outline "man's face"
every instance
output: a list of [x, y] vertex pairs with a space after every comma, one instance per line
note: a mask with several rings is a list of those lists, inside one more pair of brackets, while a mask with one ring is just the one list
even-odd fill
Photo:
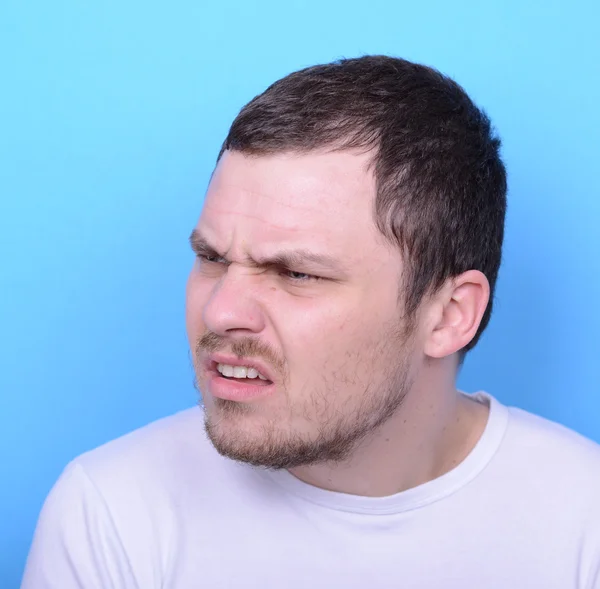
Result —
[[[207, 433], [219, 452], [232, 458], [279, 469], [346, 458], [358, 442], [373, 432], [396, 411], [411, 384], [415, 339], [404, 324], [398, 298], [402, 264], [400, 252], [385, 242], [373, 222], [374, 178], [368, 168], [369, 156], [342, 152], [249, 157], [235, 152], [226, 152], [215, 170], [192, 242], [200, 254], [188, 280], [186, 322], [199, 387], [203, 395]], [[268, 380], [240, 371], [231, 378], [227, 362], [254, 364]]]

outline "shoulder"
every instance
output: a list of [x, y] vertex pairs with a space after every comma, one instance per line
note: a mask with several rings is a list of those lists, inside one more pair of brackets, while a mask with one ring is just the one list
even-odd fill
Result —
[[515, 407], [509, 407], [508, 435], [521, 445], [523, 450], [541, 455], [551, 454], [553, 458], [561, 464], [565, 462], [576, 466], [580, 463], [584, 465], [600, 465], [600, 445], [594, 441], [559, 423]]
[[204, 427], [204, 415], [201, 407], [193, 407], [160, 419], [83, 454], [74, 459], [69, 467], [80, 467], [102, 495], [109, 501], [117, 498], [122, 502], [127, 496], [152, 504], [173, 496], [185, 489], [186, 485], [197, 487], [207, 485], [208, 474], [220, 468], [225, 469], [230, 468], [229, 462], [220, 456], [207, 438]]
[[[99, 500], [103, 501], [114, 517], [129, 520], [136, 515], [151, 519], [162, 513], [166, 515], [179, 510], [183, 504], [199, 492], [219, 494], [219, 486], [226, 477], [234, 478], [239, 476], [237, 464], [220, 456], [209, 441], [205, 432], [203, 410], [199, 407], [193, 407], [160, 419], [78, 456], [68, 465], [59, 481], [72, 486], [83, 477], [88, 481], [88, 488], [93, 488]], [[64, 478], [71, 472], [77, 473], [77, 477]]]
[[179, 462], [190, 458], [190, 453], [197, 454], [202, 452], [207, 443], [204, 432], [202, 410], [196, 406], [157, 420], [100, 446], [75, 458], [74, 463], [83, 467], [88, 473], [101, 476], [107, 469], [114, 473], [114, 469], [142, 469], [146, 467], [157, 468], [167, 464], [175, 468]]
[[514, 472], [523, 481], [531, 480], [548, 486], [548, 491], [555, 490], [563, 493], [565, 500], [569, 494], [572, 498], [576, 496], [596, 504], [600, 491], [600, 445], [563, 425], [518, 408], [510, 407], [508, 411], [508, 423], [502, 450], [505, 457], [511, 461], [515, 468]]
[[[185, 464], [202, 461], [202, 453], [209, 451], [203, 435], [203, 419], [200, 408], [186, 410], [155, 422], [79, 456], [66, 467], [47, 497], [38, 520], [23, 583], [23, 587], [55, 586], [152, 587], [152, 569], [147, 563], [160, 562], [163, 554], [168, 554], [169, 546], [166, 539], [172, 526], [172, 506], [178, 503], [171, 486], [184, 480]], [[154, 531], [157, 526], [165, 533], [156, 537]]]

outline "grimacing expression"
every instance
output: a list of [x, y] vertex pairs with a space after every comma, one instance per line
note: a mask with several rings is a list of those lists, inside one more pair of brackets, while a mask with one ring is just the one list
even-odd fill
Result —
[[[251, 156], [225, 151], [213, 175], [193, 240], [199, 255], [187, 282], [186, 321], [198, 385], [204, 399], [206, 431], [218, 451], [231, 458], [272, 468], [287, 468], [346, 458], [358, 442], [382, 424], [397, 410], [413, 379], [411, 368], [415, 348], [413, 335], [404, 322], [398, 300], [402, 266], [400, 251], [384, 240], [372, 219], [376, 183], [369, 169], [369, 156], [345, 151]], [[214, 351], [261, 360], [273, 376], [272, 394], [242, 402], [227, 400], [211, 394], [209, 370], [204, 359]], [[256, 264], [264, 260], [281, 259], [287, 264]]]

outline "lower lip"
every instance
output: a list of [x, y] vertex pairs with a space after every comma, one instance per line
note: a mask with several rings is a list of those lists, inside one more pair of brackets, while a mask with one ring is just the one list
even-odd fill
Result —
[[219, 373], [213, 372], [210, 377], [208, 383], [208, 392], [215, 397], [227, 400], [239, 402], [244, 402], [267, 396], [273, 392], [274, 388], [273, 383], [269, 384], [247, 384], [232, 380], [222, 377]]

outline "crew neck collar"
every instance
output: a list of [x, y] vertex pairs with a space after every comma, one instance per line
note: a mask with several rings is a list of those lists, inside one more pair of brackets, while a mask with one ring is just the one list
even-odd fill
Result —
[[286, 491], [303, 499], [329, 509], [366, 514], [391, 514], [413, 510], [443, 499], [468, 484], [486, 467], [500, 446], [508, 423], [508, 409], [492, 396], [484, 392], [478, 392], [470, 397], [489, 406], [489, 413], [487, 423], [481, 437], [464, 460], [451, 470], [437, 478], [399, 493], [383, 497], [367, 497], [325, 490], [304, 482], [285, 470], [278, 471], [268, 470], [262, 472]]

